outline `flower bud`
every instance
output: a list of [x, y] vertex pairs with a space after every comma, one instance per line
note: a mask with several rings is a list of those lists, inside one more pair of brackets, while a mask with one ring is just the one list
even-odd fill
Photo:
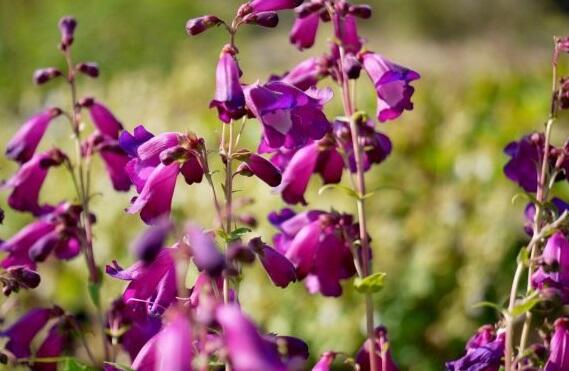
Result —
[[48, 68], [39, 69], [34, 72], [33, 81], [38, 85], [44, 84], [54, 78], [61, 76], [63, 74], [57, 69], [52, 67], [48, 67]]
[[65, 50], [72, 45], [74, 38], [74, 32], [77, 25], [77, 22], [74, 17], [68, 16], [62, 18], [59, 22], [59, 27], [61, 35], [61, 40], [60, 49]]
[[308, 2], [301, 5], [295, 9], [295, 13], [297, 14], [298, 18], [303, 18], [308, 16], [311, 14], [321, 10], [322, 9], [324, 5], [320, 2]]
[[263, 12], [259, 13], [252, 13], [248, 15], [244, 18], [245, 23], [250, 24], [255, 24], [260, 26], [269, 28], [273, 28], [277, 26], [279, 21], [278, 14], [275, 12]]
[[564, 37], [556, 40], [556, 47], [557, 51], [568, 53], [569, 51], [569, 37]]
[[357, 79], [359, 78], [362, 67], [361, 63], [360, 63], [354, 55], [350, 54], [348, 54], [345, 59], [343, 67], [344, 71], [349, 79]]
[[558, 100], [559, 108], [564, 110], [569, 108], [569, 77], [563, 77], [560, 82], [560, 85], [558, 95]]
[[251, 249], [239, 243], [230, 245], [227, 251], [227, 258], [231, 261], [237, 261], [246, 264], [252, 264], [255, 260], [255, 255]]
[[186, 26], [186, 31], [189, 36], [194, 36], [199, 34], [203, 32], [212, 27], [217, 26], [223, 23], [223, 21], [215, 16], [209, 15], [191, 19], [187, 21]]
[[82, 63], [79, 63], [76, 67], [77, 70], [82, 73], [88, 76], [93, 78], [97, 78], [99, 75], [99, 69], [97, 64], [92, 62], [86, 62]]
[[372, 14], [372, 10], [371, 6], [363, 4], [364, 5], [353, 5], [349, 7], [348, 13], [353, 15], [362, 19], [368, 19], [370, 18]]
[[257, 219], [252, 215], [250, 214], [242, 214], [238, 217], [240, 222], [248, 226], [253, 228], [257, 227], [258, 223]]
[[150, 227], [136, 238], [134, 242], [131, 246], [131, 250], [137, 258], [147, 264], [153, 262], [158, 254], [162, 249], [170, 231], [172, 230], [172, 223], [166, 218], [160, 218], [155, 225]]

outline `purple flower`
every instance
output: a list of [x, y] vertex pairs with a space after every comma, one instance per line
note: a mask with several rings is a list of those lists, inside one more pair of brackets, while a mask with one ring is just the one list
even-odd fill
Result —
[[323, 78], [328, 75], [327, 59], [323, 57], [314, 57], [305, 60], [294, 67], [281, 78], [277, 79], [285, 83], [294, 86], [301, 90], [305, 91], [312, 87], [315, 87], [318, 82]]
[[61, 114], [61, 110], [57, 108], [50, 108], [40, 113], [35, 115], [28, 119], [7, 144], [6, 155], [9, 159], [23, 163], [31, 159], [35, 152], [48, 126], [53, 119]]
[[292, 9], [300, 5], [304, 0], [251, 0], [247, 5], [251, 12], [256, 12], [277, 11], [281, 10]]
[[297, 17], [294, 24], [290, 34], [290, 42], [296, 46], [300, 50], [306, 49], [312, 47], [314, 44], [320, 20], [320, 16], [318, 12], [314, 12], [304, 17]]
[[99, 153], [111, 180], [114, 189], [118, 191], [129, 191], [131, 184], [131, 180], [126, 170], [127, 164], [129, 163], [130, 159], [126, 153], [119, 144], [118, 140], [112, 138], [98, 132], [95, 132], [84, 142], [82, 150], [85, 157], [93, 156], [95, 153]]
[[[533, 230], [535, 213], [536, 207], [535, 209], [535, 204], [530, 202], [527, 205], [524, 211], [524, 215], [526, 220], [526, 223], [524, 227], [525, 232], [530, 236], [534, 235], [533, 234]], [[557, 216], [559, 216], [565, 212], [565, 211], [569, 211], [569, 204], [557, 197], [553, 197], [551, 200], [551, 203], [555, 210]]]
[[271, 344], [280, 355], [282, 360], [287, 363], [288, 369], [296, 369], [299, 367], [293, 367], [302, 364], [309, 358], [309, 349], [307, 344], [302, 339], [290, 336], [281, 336], [270, 334], [264, 336], [264, 339]]
[[272, 282], [277, 286], [283, 288], [287, 287], [290, 283], [296, 281], [296, 274], [294, 265], [282, 254], [268, 245], [262, 242], [260, 238], [254, 238], [249, 243], [252, 249], [257, 253], [264, 268]]
[[2, 291], [5, 296], [9, 296], [13, 292], [18, 292], [20, 288], [29, 289], [35, 288], [40, 284], [41, 278], [37, 272], [24, 266], [17, 266], [13, 267], [8, 267], [6, 270], [6, 274], [2, 282], [3, 287]]
[[[55, 358], [60, 356], [63, 352], [67, 342], [67, 338], [62, 327], [62, 324], [58, 322], [51, 327], [48, 332], [47, 335], [42, 343], [39, 347], [35, 355], [36, 358]], [[35, 362], [32, 368], [35, 371], [58, 371], [57, 362]]]
[[74, 40], [74, 35], [75, 29], [77, 25], [77, 22], [75, 18], [70, 16], [66, 16], [61, 18], [58, 25], [61, 35], [61, 42], [60, 46], [62, 50], [66, 50], [70, 46], [71, 46]]
[[[381, 365], [378, 370], [385, 371], [398, 371], [398, 368], [392, 359], [390, 349], [391, 348], [387, 338], [387, 330], [381, 326], [375, 329], [375, 349], [376, 353], [375, 356], [377, 365]], [[369, 350], [371, 346], [369, 338], [364, 343], [356, 355], [356, 362], [359, 366], [361, 371], [370, 371], [370, 359]], [[386, 359], [382, 360], [384, 356]], [[385, 349], [387, 345], [387, 351]], [[383, 367], [385, 364], [385, 370]]]
[[242, 161], [244, 161], [235, 172], [244, 175], [254, 175], [256, 176], [267, 184], [272, 187], [276, 187], [280, 185], [282, 178], [281, 172], [271, 162], [256, 154], [250, 154]]
[[210, 104], [210, 108], [217, 107], [219, 119], [225, 123], [229, 123], [244, 116], [245, 112], [245, 99], [242, 87], [240, 81], [241, 72], [235, 57], [236, 52], [230, 45], [226, 45], [222, 50], [216, 72], [216, 89], [214, 98]]
[[507, 177], [528, 192], [536, 192], [538, 180], [538, 167], [540, 162], [544, 155], [544, 135], [541, 133], [534, 133], [523, 137], [518, 141], [511, 142], [505, 147], [504, 152], [511, 158], [504, 168], [504, 172]]
[[269, 147], [274, 148], [285, 147], [291, 149], [302, 147], [312, 140], [321, 139], [330, 129], [330, 124], [322, 111], [323, 105], [331, 99], [332, 95], [331, 90], [323, 90], [311, 89], [305, 92], [291, 85], [278, 81], [273, 81], [262, 86], [258, 84], [249, 85], [245, 90], [247, 105], [250, 110], [263, 126], [264, 140]]
[[472, 349], [478, 348], [487, 344], [493, 341], [496, 337], [496, 333], [495, 329], [493, 325], [484, 325], [478, 329], [476, 333], [469, 339], [466, 345], [466, 350], [468, 351]]
[[377, 117], [382, 122], [398, 118], [405, 110], [413, 110], [413, 104], [410, 100], [415, 90], [409, 83], [420, 78], [420, 75], [416, 72], [393, 63], [378, 54], [370, 52], [366, 52], [362, 54], [364, 68], [374, 84], [378, 98]]
[[112, 277], [123, 280], [130, 281], [122, 297], [125, 302], [135, 310], [140, 310], [146, 308], [149, 313], [153, 314], [162, 313], [176, 298], [177, 290], [175, 264], [173, 259], [174, 249], [169, 248], [161, 250], [154, 260], [148, 264], [140, 261], [125, 269], [121, 268], [115, 260], [112, 265], [106, 265], [106, 272]]
[[336, 355], [336, 353], [332, 352], [324, 352], [318, 362], [316, 363], [312, 369], [312, 371], [330, 371], [331, 369], [332, 363], [334, 362]]
[[154, 135], [146, 130], [143, 125], [139, 125], [134, 128], [133, 135], [126, 131], [123, 131], [120, 135], [119, 139], [119, 143], [121, 147], [129, 156], [134, 157], [138, 157], [138, 153], [137, 151], [139, 146], [148, 141], [154, 137]]
[[42, 330], [49, 320], [55, 317], [61, 316], [64, 312], [58, 307], [52, 308], [36, 308], [31, 310], [24, 315], [17, 321], [4, 331], [0, 332], [0, 336], [10, 338], [4, 348], [9, 351], [17, 358], [27, 358], [32, 355], [30, 347], [31, 343], [37, 334]]
[[342, 16], [336, 13], [333, 19], [335, 35], [337, 39], [341, 41], [341, 44], [344, 49], [346, 53], [355, 54], [361, 50], [362, 46], [362, 41], [358, 33], [357, 27], [357, 23], [355, 17], [349, 14]]
[[156, 224], [150, 227], [137, 237], [131, 246], [131, 250], [138, 260], [148, 263], [152, 262], [164, 246], [164, 244], [173, 226], [171, 222], [166, 218], [159, 220]]
[[209, 276], [214, 277], [219, 276], [222, 272], [226, 265], [226, 261], [224, 256], [218, 249], [212, 237], [204, 232], [201, 228], [193, 224], [189, 224], [186, 229], [186, 233], [192, 257], [197, 268], [207, 272]]
[[504, 355], [504, 349], [505, 337], [503, 332], [497, 335], [490, 333], [484, 334], [482, 339], [477, 339], [480, 335], [480, 329], [478, 334], [470, 341], [469, 341], [466, 354], [461, 358], [455, 361], [447, 362], [445, 366], [447, 371], [460, 371], [464, 370], [475, 371], [497, 371], [500, 369], [501, 361]]
[[205, 15], [200, 17], [194, 18], [187, 21], [186, 26], [186, 31], [189, 36], [194, 36], [199, 34], [203, 32], [212, 27], [217, 26], [224, 22], [216, 16], [209, 15]]
[[554, 333], [550, 343], [549, 351], [550, 350], [549, 357], [545, 366], [544, 371], [561, 371], [569, 369], [569, 352], [567, 348], [569, 345], [569, 319], [563, 317], [556, 320], [554, 324]]
[[80, 104], [88, 109], [93, 122], [98, 131], [105, 135], [118, 140], [119, 134], [123, 127], [119, 120], [111, 113], [109, 109], [102, 104], [91, 97], [82, 99]]
[[301, 203], [307, 205], [304, 195], [311, 177], [313, 173], [320, 173], [324, 184], [336, 183], [340, 182], [344, 166], [343, 160], [340, 154], [335, 150], [335, 145], [323, 140], [319, 142], [314, 142], [297, 151], [286, 165], [283, 175], [283, 179], [279, 188], [284, 201], [290, 204]]
[[561, 297], [562, 301], [565, 303], [569, 301], [569, 243], [562, 232], [557, 232], [549, 238], [541, 256], [542, 265], [534, 272], [531, 279], [533, 287], [541, 291], [552, 291]]
[[272, 345], [262, 338], [254, 324], [243, 314], [238, 306], [234, 304], [230, 304], [219, 307], [216, 312], [216, 317], [223, 329], [223, 338], [233, 370], [238, 371], [264, 371], [268, 370], [277, 371], [286, 370], [285, 364], [280, 360], [279, 355]]
[[64, 153], [57, 149], [54, 149], [43, 153], [34, 155], [29, 161], [23, 164], [14, 176], [0, 186], [0, 189], [13, 189], [8, 199], [8, 204], [14, 209], [20, 211], [27, 211], [37, 216], [52, 210], [54, 208], [48, 205], [39, 206], [39, 194], [50, 167], [61, 165], [66, 157]]

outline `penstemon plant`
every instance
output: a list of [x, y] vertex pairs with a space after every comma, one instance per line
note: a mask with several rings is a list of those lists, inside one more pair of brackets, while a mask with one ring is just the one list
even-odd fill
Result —
[[[66, 74], [53, 67], [36, 71], [35, 80], [38, 84], [64, 78], [70, 87], [70, 109], [50, 108], [31, 118], [8, 143], [7, 156], [21, 164], [20, 170], [2, 186], [13, 190], [7, 202], [13, 209], [32, 213], [37, 220], [0, 245], [9, 255], [2, 261], [4, 294], [39, 286], [38, 264], [51, 255], [67, 260], [83, 253], [89, 272], [88, 290], [97, 311], [94, 321], [100, 324], [101, 352], [93, 350], [75, 316], [58, 307], [32, 309], [0, 334], [8, 339], [4, 352], [6, 362], [44, 369], [88, 367], [75, 358], [73, 342], [79, 339], [93, 366], [113, 370], [198, 370], [219, 369], [248, 371], [308, 369], [309, 346], [296, 337], [263, 333], [239, 307], [239, 284], [243, 279], [243, 266], [259, 261], [273, 285], [283, 288], [302, 280], [309, 293], [332, 297], [342, 296], [342, 281], [352, 279], [354, 289], [362, 294], [368, 337], [355, 357], [338, 350], [324, 352], [312, 370], [329, 370], [337, 359], [353, 370], [390, 371], [398, 369], [390, 354], [386, 328], [374, 324], [373, 295], [382, 289], [385, 274], [372, 271], [373, 252], [366, 212], [366, 203], [374, 193], [367, 190], [365, 174], [384, 161], [392, 151], [391, 140], [375, 126], [375, 119], [385, 123], [412, 109], [413, 81], [421, 77], [416, 72], [396, 64], [364, 47], [365, 40], [358, 35], [358, 21], [371, 18], [371, 7], [340, 0], [252, 0], [239, 7], [230, 23], [212, 14], [188, 20], [185, 31], [193, 37], [217, 26], [227, 33], [228, 43], [222, 47], [216, 70], [216, 90], [209, 107], [217, 109], [221, 135], [213, 147], [195, 132], [166, 132], [154, 135], [140, 125], [129, 131], [96, 98], [79, 98], [75, 79], [82, 74], [96, 78], [100, 72], [94, 63], [74, 64], [71, 53], [76, 22], [71, 16], [61, 19], [61, 51], [67, 66]], [[94, 194], [91, 188], [90, 163], [97, 153], [102, 158], [116, 191], [128, 191], [133, 185], [137, 194], [126, 211], [138, 215], [149, 227], [132, 242], [131, 252], [136, 262], [126, 269], [115, 260], [106, 265], [106, 276], [129, 282], [122, 295], [105, 308], [101, 299], [103, 275], [95, 259], [92, 224], [96, 221], [90, 202]], [[283, 75], [273, 75], [265, 82], [248, 83], [239, 63], [238, 33], [244, 26], [277, 27], [279, 12], [293, 9], [297, 15], [289, 39], [300, 50], [312, 48], [321, 23], [331, 23], [328, 53], [306, 59]], [[236, 197], [235, 182], [254, 176], [279, 193], [286, 204], [308, 206], [305, 196], [312, 174], [319, 174], [324, 184], [319, 193], [336, 189], [353, 198], [357, 216], [335, 210], [294, 210], [288, 207], [268, 214], [268, 220], [277, 230], [270, 244], [252, 231], [256, 221], [238, 209], [249, 200]], [[179, 223], [170, 216], [173, 197], [180, 174], [187, 185], [205, 181], [209, 186], [216, 221], [207, 230], [192, 222]], [[54, 206], [38, 204], [39, 193], [50, 166], [66, 166], [77, 198]], [[58, 116], [68, 118], [77, 150], [73, 160], [58, 148], [35, 154], [47, 126]], [[355, 91], [363, 69], [377, 95], [377, 113], [371, 116], [359, 109]], [[262, 133], [257, 150], [244, 148], [240, 140], [250, 120], [260, 123]], [[338, 95], [344, 111], [330, 121], [323, 108]], [[88, 109], [95, 130], [87, 137], [81, 114]], [[316, 87], [325, 78], [331, 79], [335, 89]], [[199, 272], [193, 284], [187, 285], [187, 277], [194, 268]], [[211, 169], [212, 156], [219, 156], [221, 169]], [[350, 187], [339, 184], [347, 176]], [[536, 205], [535, 215], [545, 213]], [[544, 227], [533, 232], [541, 237]]]
[[[514, 200], [521, 196], [530, 200], [524, 211], [526, 222], [524, 228], [530, 240], [519, 252], [507, 307], [491, 303], [481, 303], [499, 309], [502, 318], [496, 325], [483, 325], [466, 345], [466, 354], [461, 358], [446, 364], [447, 370], [536, 370], [559, 371], [569, 369], [569, 355], [567, 348], [569, 337], [569, 320], [563, 307], [568, 303], [569, 265], [569, 242], [566, 237], [569, 230], [569, 204], [554, 195], [556, 182], [566, 180], [569, 168], [567, 141], [561, 148], [552, 145], [552, 131], [560, 111], [569, 108], [567, 98], [568, 90], [567, 77], [559, 78], [558, 67], [560, 56], [569, 51], [569, 40], [565, 38], [554, 38], [554, 47], [552, 61], [552, 88], [550, 112], [544, 127], [544, 132], [534, 132], [508, 144], [503, 151], [510, 158], [504, 168], [505, 175], [522, 188], [523, 192], [515, 196]], [[525, 274], [527, 278], [525, 288], [520, 287]]]

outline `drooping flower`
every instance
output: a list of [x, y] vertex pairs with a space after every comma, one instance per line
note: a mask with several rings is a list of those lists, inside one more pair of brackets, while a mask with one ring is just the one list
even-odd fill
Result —
[[243, 159], [241, 164], [238, 168], [235, 173], [247, 176], [255, 175], [256, 176], [267, 184], [272, 187], [276, 187], [280, 185], [282, 178], [281, 173], [278, 168], [269, 161], [259, 155], [252, 153], [254, 154], [246, 154]]
[[58, 108], [50, 108], [28, 119], [7, 144], [6, 155], [9, 159], [23, 163], [24, 163], [31, 159], [35, 152], [39, 144], [51, 121], [60, 115], [62, 111]]
[[157, 224], [150, 227], [138, 236], [132, 244], [131, 246], [131, 250], [138, 260], [148, 263], [152, 262], [164, 246], [164, 244], [172, 228], [172, 223], [167, 219], [162, 219], [157, 222]]
[[5, 273], [0, 279], [0, 281], [3, 287], [2, 291], [5, 296], [9, 296], [12, 292], [16, 293], [22, 288], [27, 289], [31, 289], [35, 288], [39, 285], [41, 278], [39, 274], [35, 271], [27, 267], [23, 266], [16, 266], [12, 267], [8, 267], [5, 272]]
[[118, 140], [112, 138], [112, 137], [95, 132], [83, 143], [83, 156], [90, 157], [98, 153], [101, 157], [111, 180], [114, 189], [118, 191], [128, 191], [132, 183], [130, 178], [126, 170], [127, 165], [130, 159], [126, 153], [119, 144]]
[[290, 34], [290, 42], [296, 46], [300, 50], [307, 49], [313, 46], [315, 41], [318, 28], [320, 21], [320, 16], [318, 12], [314, 12], [304, 17], [297, 17], [294, 24]]
[[194, 36], [200, 34], [208, 29], [218, 25], [223, 24], [223, 21], [217, 17], [212, 15], [207, 15], [199, 17], [188, 20], [185, 27], [186, 31], [189, 36]]
[[[43, 359], [59, 357], [63, 352], [67, 341], [67, 337], [65, 333], [63, 324], [58, 322], [53, 325], [48, 331], [47, 335], [39, 347], [35, 354], [35, 358]], [[34, 371], [57, 371], [58, 367], [57, 360], [52, 362], [35, 362], [31, 369]]]
[[[399, 371], [391, 356], [390, 348], [387, 336], [387, 331], [384, 327], [380, 326], [375, 329], [375, 352], [376, 364], [380, 366], [377, 370], [386, 371]], [[358, 352], [356, 356], [356, 362], [360, 368], [361, 371], [370, 371], [370, 358], [369, 351], [371, 347], [370, 339], [367, 339]], [[385, 370], [383, 367], [385, 364]], [[385, 362], [383, 359], [385, 357]]]
[[158, 314], [163, 313], [168, 306], [175, 301], [177, 292], [175, 263], [172, 255], [175, 253], [175, 249], [170, 248], [166, 248], [161, 250], [153, 261], [149, 263], [139, 261], [128, 268], [124, 269], [115, 261], [110, 265], [106, 265], [106, 272], [111, 276], [118, 279], [130, 281], [122, 297], [125, 302], [135, 310], [144, 312], [146, 310], [151, 314]]
[[533, 287], [541, 291], [552, 291], [561, 298], [564, 303], [569, 302], [569, 242], [562, 232], [557, 232], [549, 238], [541, 256], [541, 265], [533, 274], [531, 279]]
[[563, 317], [556, 320], [554, 324], [554, 333], [551, 339], [549, 350], [550, 352], [549, 357], [546, 364], [545, 363], [544, 371], [561, 371], [569, 369], [569, 349], [567, 348], [569, 345], [569, 319]]
[[[505, 338], [504, 331], [496, 334], [487, 329], [481, 329], [478, 334], [467, 344], [466, 353], [463, 357], [455, 361], [447, 362], [445, 365], [447, 371], [475, 370], [494, 371], [499, 371], [501, 364], [501, 360], [504, 356]], [[483, 334], [479, 333], [482, 330]]]
[[[334, 29], [336, 38], [340, 41], [343, 48], [346, 53], [355, 54], [361, 50], [363, 42], [358, 33], [356, 20], [354, 16], [350, 14], [343, 15], [336, 13], [333, 18]], [[333, 48], [334, 51], [337, 48]]]
[[223, 338], [226, 349], [228, 353], [230, 362], [233, 370], [238, 371], [264, 371], [268, 370], [277, 371], [285, 371], [286, 367], [280, 358], [278, 353], [271, 344], [264, 340], [253, 323], [243, 314], [238, 306], [234, 304], [230, 304], [219, 307], [216, 312], [216, 318], [223, 329]]
[[35, 308], [29, 311], [8, 328], [0, 332], [0, 336], [8, 338], [5, 349], [12, 353], [16, 358], [27, 358], [31, 356], [32, 352], [30, 347], [32, 342], [35, 337], [44, 327], [50, 319], [63, 315], [63, 311], [58, 307], [54, 307], [52, 308]]
[[121, 123], [106, 106], [91, 97], [83, 99], [80, 103], [81, 106], [88, 109], [92, 120], [95, 126], [99, 132], [114, 139], [119, 139], [119, 134], [123, 128]]
[[319, 81], [328, 75], [327, 59], [324, 57], [313, 57], [303, 61], [294, 67], [282, 77], [277, 79], [287, 84], [292, 85], [304, 91], [316, 86]]
[[294, 265], [297, 279], [306, 279], [306, 286], [311, 293], [319, 292], [325, 296], [340, 296], [343, 291], [339, 281], [351, 277], [356, 273], [350, 248], [351, 239], [355, 239], [356, 227], [353, 223], [350, 215], [333, 212], [327, 213], [322, 211], [314, 210], [294, 215], [289, 209], [285, 209], [279, 214], [272, 213], [268, 219], [280, 229], [281, 233], [275, 235], [273, 239], [276, 250], [282, 254]]
[[268, 245], [262, 242], [260, 238], [254, 238], [249, 243], [252, 249], [257, 253], [264, 268], [272, 282], [277, 286], [283, 288], [287, 287], [290, 283], [296, 281], [296, 274], [294, 265], [282, 254]]
[[275, 149], [283, 146], [290, 149], [298, 149], [313, 140], [321, 139], [330, 129], [330, 124], [322, 111], [323, 105], [331, 99], [333, 93], [328, 89], [324, 90], [310, 89], [305, 92], [291, 85], [278, 81], [273, 81], [262, 86], [257, 83], [246, 87], [245, 94], [248, 108], [262, 124], [264, 140], [268, 146]]
[[504, 152], [511, 158], [504, 168], [504, 172], [507, 177], [528, 192], [536, 192], [538, 180], [538, 169], [540, 161], [544, 155], [544, 135], [541, 133], [534, 133], [523, 137], [518, 141], [514, 141], [510, 143], [505, 147]]
[[364, 52], [361, 57], [363, 61], [363, 66], [373, 83], [378, 97], [377, 116], [378, 120], [382, 122], [398, 118], [405, 110], [413, 110], [413, 105], [411, 98], [415, 90], [410, 84], [411, 82], [420, 78], [420, 76], [417, 72], [393, 63], [385, 58], [381, 55], [371, 52]]
[[186, 229], [186, 235], [188, 242], [189, 249], [193, 258], [194, 262], [198, 269], [205, 271], [211, 277], [216, 277], [221, 274], [226, 265], [225, 256], [219, 251], [213, 238], [197, 226], [193, 224], [189, 224]]
[[216, 72], [216, 89], [214, 98], [210, 104], [210, 108], [217, 107], [219, 119], [225, 123], [229, 123], [244, 116], [245, 112], [245, 99], [242, 86], [240, 82], [241, 72], [235, 57], [236, 51], [229, 45], [225, 45], [221, 52]]

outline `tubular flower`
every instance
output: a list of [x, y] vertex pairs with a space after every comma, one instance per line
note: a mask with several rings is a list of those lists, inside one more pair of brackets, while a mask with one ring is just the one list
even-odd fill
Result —
[[273, 81], [262, 86], [257, 83], [249, 86], [244, 90], [248, 108], [263, 126], [263, 139], [267, 146], [274, 149], [281, 147], [292, 149], [300, 148], [313, 140], [321, 139], [330, 129], [330, 124], [322, 111], [323, 105], [331, 99], [333, 93], [328, 89], [324, 90], [310, 89], [305, 92], [291, 85], [278, 81]]
[[292, 9], [300, 5], [304, 0], [251, 0], [250, 2], [245, 4], [240, 10], [240, 15], [244, 15], [253, 12], [258, 12], [277, 11], [281, 10]]
[[194, 262], [198, 269], [205, 271], [211, 277], [219, 276], [222, 272], [226, 265], [225, 257], [218, 249], [213, 238], [197, 226], [193, 224], [189, 224], [186, 229], [186, 234], [190, 251], [193, 258]]
[[99, 132], [114, 139], [118, 139], [121, 131], [123, 127], [119, 120], [115, 117], [109, 109], [105, 106], [91, 97], [83, 99], [80, 103], [82, 106], [88, 109], [93, 123]]
[[363, 66], [373, 83], [378, 97], [377, 116], [378, 120], [382, 122], [398, 118], [405, 110], [413, 110], [413, 105], [411, 98], [415, 90], [410, 84], [411, 82], [420, 78], [420, 76], [417, 72], [393, 63], [382, 56], [378, 54], [370, 52], [364, 52], [361, 57], [363, 61]]
[[127, 269], [121, 268], [115, 260], [112, 265], [106, 265], [106, 272], [111, 276], [118, 279], [130, 281], [122, 297], [125, 302], [134, 310], [139, 311], [143, 313], [147, 311], [153, 315], [162, 313], [169, 305], [175, 301], [177, 292], [176, 275], [174, 259], [172, 255], [175, 253], [175, 249], [167, 248], [161, 250], [152, 263], [145, 263], [140, 260]]
[[290, 283], [296, 281], [296, 274], [294, 265], [282, 254], [261, 241], [258, 237], [251, 240], [249, 244], [253, 250], [257, 253], [264, 268], [272, 282], [277, 286], [283, 288], [287, 287]]
[[294, 67], [282, 77], [277, 79], [284, 83], [294, 86], [301, 90], [305, 91], [312, 87], [315, 87], [319, 81], [328, 75], [327, 66], [327, 59], [323, 57], [314, 57], [305, 60]]
[[236, 173], [247, 176], [255, 175], [256, 176], [271, 187], [276, 187], [280, 185], [282, 178], [280, 170], [272, 163], [264, 158], [256, 154], [249, 154], [244, 156], [243, 161], [236, 171]]
[[283, 209], [280, 214], [276, 213], [269, 214], [269, 220], [282, 232], [274, 236], [273, 240], [277, 251], [284, 255], [295, 267], [296, 276], [299, 280], [306, 279], [306, 285], [310, 293], [320, 292], [323, 296], [340, 296], [342, 292], [340, 281], [351, 277], [355, 274], [352, 254], [349, 245], [354, 238], [357, 226], [353, 224], [351, 216], [346, 214], [331, 213], [315, 210], [294, 215], [290, 209]]
[[23, 163], [24, 163], [31, 159], [37, 148], [51, 121], [61, 114], [61, 110], [57, 108], [50, 108], [45, 111], [31, 117], [18, 131], [7, 144], [6, 155], [9, 159]]
[[[58, 322], [51, 327], [48, 332], [47, 335], [35, 354], [35, 358], [58, 358], [63, 352], [67, 341], [67, 337], [64, 330], [63, 324]], [[57, 371], [58, 367], [57, 362], [35, 362], [31, 370], [38, 371]]]
[[58, 259], [68, 260], [78, 255], [80, 251], [80, 234], [79, 223], [81, 211], [80, 207], [71, 205], [66, 203], [59, 206], [51, 213], [46, 215], [25, 227], [8, 240], [0, 244], [0, 250], [8, 252], [8, 256], [1, 261], [0, 265], [4, 268], [15, 267], [25, 267], [35, 271], [36, 263], [43, 261], [53, 252]]
[[504, 151], [510, 158], [504, 169], [505, 175], [511, 180], [516, 183], [527, 192], [536, 192], [538, 180], [538, 168], [540, 161], [544, 155], [545, 139], [543, 133], [534, 133], [523, 137], [518, 141], [511, 142], [505, 147]]
[[130, 159], [126, 153], [119, 144], [118, 140], [112, 138], [95, 131], [83, 145], [83, 154], [88, 157], [93, 155], [99, 152], [111, 181], [114, 189], [118, 191], [128, 191], [131, 185], [131, 181], [126, 169], [126, 167]]
[[496, 334], [492, 332], [489, 328], [481, 328], [477, 334], [468, 342], [466, 349], [466, 354], [461, 358], [455, 361], [447, 362], [445, 366], [447, 371], [473, 370], [496, 371], [500, 370], [501, 360], [504, 355], [505, 337], [503, 332]]
[[342, 16], [337, 13], [333, 18], [334, 28], [336, 38], [340, 41], [343, 48], [346, 53], [354, 54], [358, 53], [361, 49], [363, 44], [361, 39], [358, 33], [357, 27], [357, 23], [355, 17], [349, 14]]
[[[387, 337], [387, 331], [384, 327], [380, 326], [375, 329], [376, 354], [375, 355], [377, 365], [381, 365], [380, 371], [397, 371], [399, 370], [392, 359], [389, 344]], [[368, 338], [364, 343], [356, 355], [356, 362], [359, 366], [361, 371], [370, 371], [369, 356], [370, 341]], [[384, 356], [386, 359], [382, 360]], [[385, 370], [383, 367], [385, 364]]]
[[531, 279], [533, 287], [543, 292], [552, 292], [561, 298], [564, 303], [569, 302], [569, 243], [562, 232], [557, 232], [549, 238], [541, 256], [542, 265], [534, 272]]
[[50, 319], [63, 315], [63, 311], [58, 307], [51, 308], [35, 308], [29, 311], [13, 324], [5, 330], [0, 332], [0, 336], [9, 338], [4, 349], [9, 351], [17, 358], [27, 358], [31, 356], [32, 352], [30, 347], [32, 342], [35, 337], [46, 325]]
[[222, 50], [216, 72], [216, 89], [214, 98], [210, 104], [210, 108], [217, 107], [219, 119], [225, 123], [229, 123], [233, 120], [239, 119], [245, 115], [245, 99], [242, 86], [241, 87], [240, 78], [242, 74], [240, 70], [235, 56], [236, 52], [230, 45], [226, 45]]
[[331, 369], [332, 363], [334, 362], [336, 355], [336, 353], [332, 352], [324, 352], [318, 362], [316, 363], [312, 369], [312, 371], [330, 371]]
[[563, 317], [556, 320], [554, 324], [554, 333], [550, 343], [549, 351], [550, 351], [549, 357], [545, 366], [544, 371], [561, 371], [569, 369], [569, 352], [567, 348], [569, 345], [569, 319]]
[[223, 329], [223, 339], [232, 367], [236, 371], [285, 371], [286, 367], [280, 358], [278, 353], [274, 347], [261, 336], [253, 323], [243, 314], [238, 306], [234, 304], [230, 304], [219, 307], [216, 312], [216, 318]]
[[39, 205], [39, 194], [48, 172], [49, 168], [61, 165], [66, 157], [64, 153], [57, 149], [53, 149], [44, 153], [34, 155], [30, 160], [22, 165], [15, 175], [0, 186], [0, 189], [13, 189], [8, 199], [8, 204], [14, 209], [20, 211], [27, 211], [37, 216], [53, 210], [53, 207], [49, 205]]
[[290, 42], [296, 46], [300, 50], [307, 49], [313, 46], [315, 41], [318, 28], [320, 21], [320, 16], [318, 12], [314, 12], [304, 17], [297, 17], [294, 24], [290, 34]]

